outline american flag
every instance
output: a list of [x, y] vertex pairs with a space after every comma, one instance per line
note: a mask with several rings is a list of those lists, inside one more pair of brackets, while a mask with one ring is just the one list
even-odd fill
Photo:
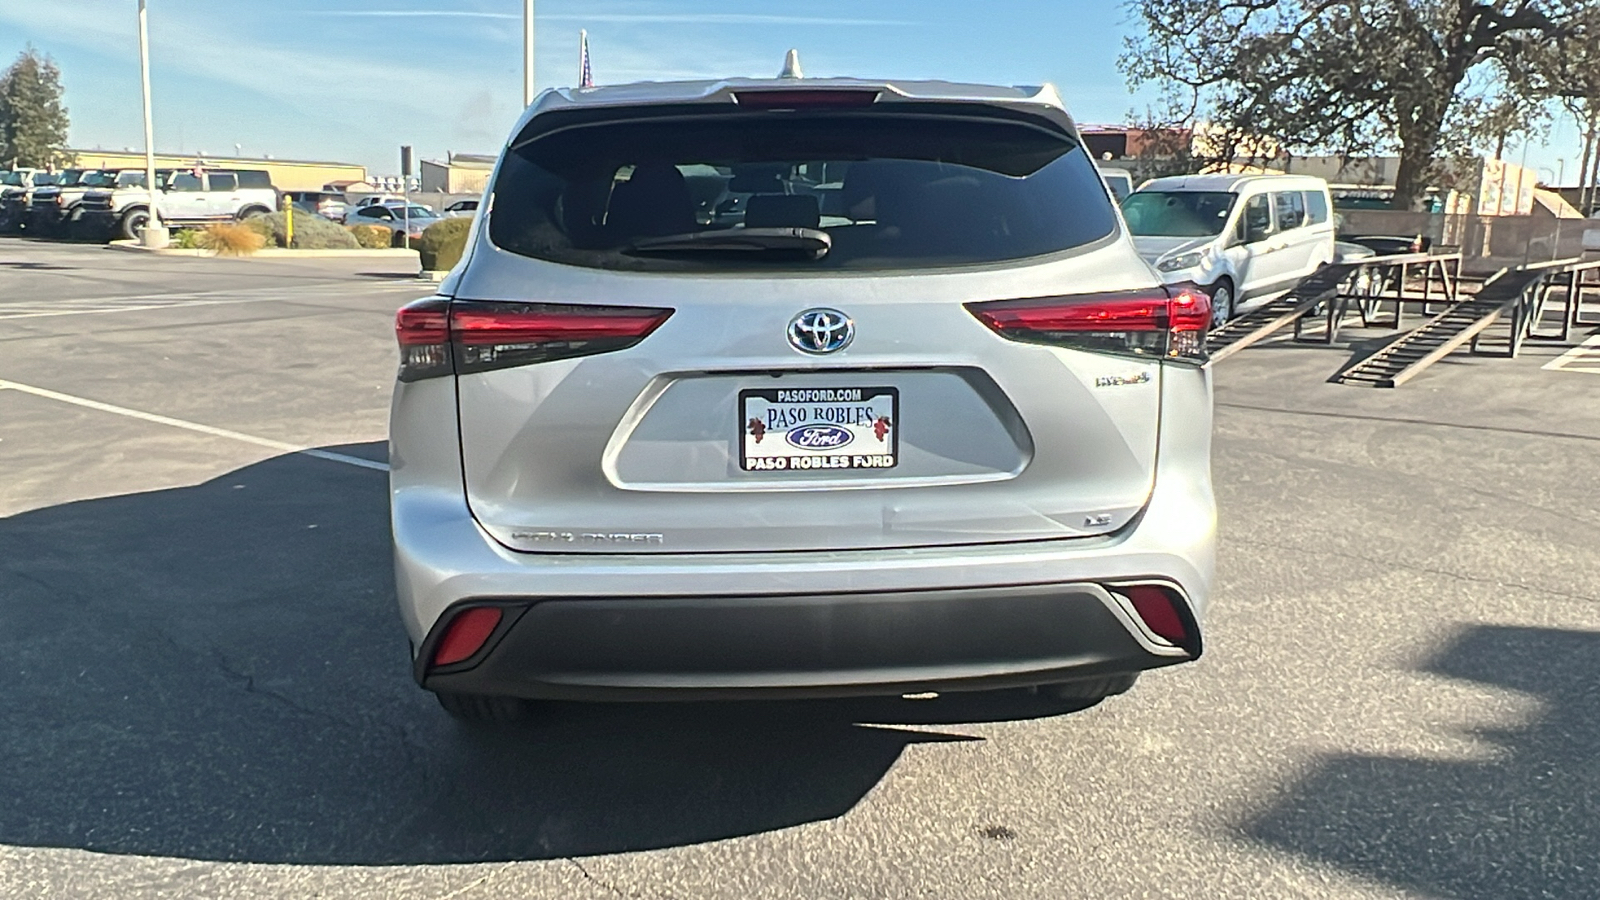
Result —
[[579, 88], [590, 88], [594, 86], [593, 82], [587, 34], [587, 30], [580, 30], [580, 71]]

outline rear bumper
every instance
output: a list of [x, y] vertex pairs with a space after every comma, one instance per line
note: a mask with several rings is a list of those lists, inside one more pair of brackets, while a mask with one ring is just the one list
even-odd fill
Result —
[[772, 596], [582, 598], [473, 602], [503, 609], [501, 624], [475, 656], [453, 666], [429, 667], [443, 624], [423, 641], [414, 669], [419, 683], [430, 690], [572, 700], [717, 699], [782, 696], [841, 696], [983, 689], [1046, 683], [1155, 668], [1193, 659], [1199, 652], [1168, 645], [1144, 628], [1126, 599], [1094, 584], [1054, 584], [981, 589]]
[[508, 612], [480, 655], [448, 669], [415, 672], [429, 689], [555, 697], [710, 696], [787, 693], [822, 695], [889, 693], [1044, 683], [1158, 667], [1198, 656], [1156, 640], [1106, 586], [1156, 580], [1177, 590], [1195, 636], [1200, 633], [1214, 582], [1216, 511], [1210, 476], [1210, 385], [1208, 372], [1184, 369], [1163, 377], [1163, 414], [1155, 486], [1140, 516], [1116, 534], [1073, 540], [889, 549], [707, 554], [519, 553], [502, 546], [473, 519], [462, 494], [458, 432], [438, 426], [438, 410], [454, 408], [454, 385], [444, 378], [403, 384], [397, 392], [391, 427], [404, 438], [391, 446], [391, 506], [398, 606], [419, 660], [430, 660], [440, 624], [463, 604], [502, 604]]

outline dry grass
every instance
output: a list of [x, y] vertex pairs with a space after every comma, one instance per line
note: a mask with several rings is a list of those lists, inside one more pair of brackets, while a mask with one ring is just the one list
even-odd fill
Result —
[[196, 235], [194, 245], [203, 249], [213, 250], [220, 256], [244, 256], [252, 254], [265, 246], [266, 240], [260, 233], [242, 224], [228, 223], [210, 225]]

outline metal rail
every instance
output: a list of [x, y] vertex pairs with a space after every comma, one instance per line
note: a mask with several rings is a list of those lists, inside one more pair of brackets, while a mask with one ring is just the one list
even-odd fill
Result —
[[1268, 304], [1233, 318], [1207, 336], [1207, 352], [1213, 363], [1222, 360], [1265, 338], [1282, 328], [1298, 320], [1320, 303], [1328, 303], [1337, 297], [1344, 282], [1361, 268], [1362, 263], [1338, 263], [1323, 266], [1295, 285], [1288, 293]]
[[1475, 353], [1481, 333], [1505, 314], [1511, 313], [1514, 319], [1509, 354], [1514, 356], [1518, 350], [1528, 322], [1532, 322], [1530, 295], [1537, 295], [1551, 268], [1574, 262], [1565, 260], [1534, 267], [1503, 270], [1487, 281], [1476, 295], [1454, 304], [1418, 328], [1371, 356], [1347, 368], [1331, 379], [1337, 383], [1377, 387], [1397, 387], [1470, 340]]
[[[1600, 325], [1600, 320], [1584, 319], [1583, 309], [1588, 289], [1600, 289], [1600, 277], [1592, 281], [1588, 277], [1591, 273], [1600, 276], [1600, 259], [1586, 261], [1578, 260], [1561, 261], [1571, 263], [1565, 269], [1547, 276], [1533, 304], [1524, 327], [1526, 339], [1569, 341], [1573, 330], [1586, 325]], [[1559, 330], [1554, 333], [1542, 333], [1538, 330], [1544, 318], [1552, 292], [1560, 292], [1562, 312]]]
[[[1439, 254], [1417, 253], [1367, 258], [1359, 261], [1360, 267], [1334, 301], [1323, 307], [1325, 321], [1320, 333], [1309, 332], [1305, 327], [1309, 316], [1295, 322], [1295, 340], [1304, 342], [1333, 343], [1343, 322], [1352, 309], [1359, 313], [1363, 326], [1402, 327], [1405, 303], [1421, 304], [1424, 314], [1429, 314], [1434, 303], [1455, 303], [1459, 298], [1462, 256], [1459, 252]], [[1383, 303], [1392, 303], [1394, 308], [1392, 321], [1379, 321], [1379, 310]]]

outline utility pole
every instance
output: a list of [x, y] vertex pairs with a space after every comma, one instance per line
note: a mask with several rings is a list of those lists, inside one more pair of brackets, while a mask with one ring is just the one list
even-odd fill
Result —
[[534, 58], [534, 0], [524, 0], [523, 21], [524, 30], [523, 95], [524, 108], [532, 104], [535, 93]]
[[141, 242], [148, 247], [161, 247], [166, 245], [168, 238], [167, 231], [160, 221], [157, 198], [158, 193], [155, 175], [152, 110], [149, 65], [147, 15], [147, 0], [138, 0], [138, 31], [143, 104], [143, 116], [145, 147], [145, 180], [150, 203], [149, 220], [141, 236]]

